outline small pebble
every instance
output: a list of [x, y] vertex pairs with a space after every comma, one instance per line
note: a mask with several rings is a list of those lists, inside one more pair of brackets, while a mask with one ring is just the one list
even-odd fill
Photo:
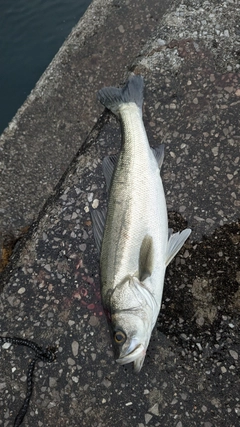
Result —
[[11, 345], [11, 343], [4, 343], [2, 346], [3, 349], [8, 349]]
[[234, 360], [238, 360], [238, 353], [237, 352], [233, 350], [229, 350], [230, 355], [231, 355]]
[[98, 199], [94, 199], [92, 204], [92, 208], [95, 209], [99, 206], [99, 200]]
[[159, 413], [159, 407], [158, 403], [155, 404], [147, 411], [154, 415], [157, 415], [158, 417]]
[[77, 341], [73, 341], [71, 347], [72, 345], [72, 352], [75, 357], [78, 355], [79, 347], [79, 343]]
[[71, 366], [75, 365], [75, 361], [71, 358], [68, 358], [67, 361], [70, 366]]
[[150, 420], [151, 420], [153, 416], [152, 415], [147, 413], [146, 415], [145, 413], [145, 423], [148, 424]]
[[107, 388], [109, 388], [111, 385], [112, 384], [111, 381], [109, 381], [106, 377], [102, 382], [103, 385]]
[[57, 384], [57, 378], [53, 377], [49, 377], [49, 387], [52, 388], [50, 387], [55, 387]]
[[91, 202], [92, 202], [93, 198], [93, 193], [89, 193], [87, 197], [88, 201]]
[[93, 327], [98, 325], [99, 321], [97, 317], [95, 316], [90, 316], [89, 323], [92, 327], [93, 325]]
[[217, 147], [213, 147], [211, 150], [214, 156], [216, 157], [218, 154], [219, 148], [216, 146]]

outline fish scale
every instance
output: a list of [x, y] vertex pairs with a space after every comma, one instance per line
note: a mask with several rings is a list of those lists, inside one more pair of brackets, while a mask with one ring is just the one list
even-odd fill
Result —
[[187, 229], [182, 232], [169, 235], [166, 202], [160, 173], [164, 152], [163, 145], [154, 150], [150, 148], [142, 118], [143, 86], [143, 80], [141, 76], [132, 75], [122, 89], [112, 88], [103, 88], [99, 93], [100, 102], [111, 110], [120, 120], [122, 133], [122, 145], [120, 153], [116, 161], [109, 157], [104, 159], [103, 166], [104, 173], [109, 190], [107, 215], [104, 211], [92, 212], [93, 225], [96, 242], [100, 250], [101, 294], [103, 305], [108, 314], [109, 324], [116, 359], [119, 364], [123, 364], [133, 362], [135, 371], [139, 372], [143, 364], [152, 331], [157, 319], [161, 304], [166, 267], [182, 246], [192, 230]]
[[[110, 192], [107, 218], [102, 247], [101, 261], [102, 281], [104, 285], [116, 286], [120, 280], [128, 274], [133, 274], [138, 268], [139, 244], [139, 240], [143, 240], [144, 236], [148, 231], [153, 233], [154, 223], [154, 214], [158, 215], [159, 208], [155, 203], [159, 202], [158, 194], [161, 190], [156, 186], [161, 184], [159, 177], [159, 171], [157, 163], [149, 148], [144, 128], [141, 126], [141, 134], [138, 127], [135, 134], [135, 126], [131, 128], [132, 122], [138, 123], [140, 120], [136, 105], [130, 107], [126, 113], [135, 120], [128, 120], [124, 127], [125, 129], [129, 129], [123, 143], [126, 147], [120, 155], [116, 168]], [[151, 194], [152, 191], [151, 186], [155, 180], [154, 194]], [[166, 208], [161, 217], [165, 217], [165, 221], [167, 221]], [[153, 173], [157, 176], [150, 178], [151, 170], [154, 167]], [[151, 168], [151, 159], [154, 164]], [[144, 147], [140, 151], [138, 147]], [[122, 121], [126, 118], [123, 116]], [[156, 206], [152, 206], [154, 202]]]

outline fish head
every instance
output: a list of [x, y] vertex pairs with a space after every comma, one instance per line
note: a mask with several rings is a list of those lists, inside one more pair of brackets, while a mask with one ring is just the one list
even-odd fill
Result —
[[116, 300], [112, 307], [115, 306], [115, 309], [111, 311], [111, 315], [108, 316], [110, 329], [116, 361], [121, 365], [133, 362], [135, 372], [139, 372], [141, 369], [145, 358], [146, 352], [150, 339], [152, 330], [155, 323], [155, 317], [153, 311], [153, 304], [149, 303], [149, 296], [147, 290], [142, 288], [142, 284], [138, 283], [137, 286], [140, 287], [140, 292], [136, 287], [136, 279], [134, 285], [132, 280], [121, 289], [121, 293], [115, 293]]
[[134, 362], [134, 371], [139, 372], [142, 367], [145, 358], [146, 352], [151, 334], [151, 329], [149, 333], [148, 325], [139, 317], [131, 313], [117, 313], [112, 315], [112, 320], [110, 326], [114, 352], [117, 363], [122, 365]]

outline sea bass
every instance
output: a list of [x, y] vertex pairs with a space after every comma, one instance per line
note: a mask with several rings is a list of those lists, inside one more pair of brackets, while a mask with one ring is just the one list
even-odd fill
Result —
[[164, 154], [164, 148], [162, 144], [157, 149], [150, 148], [142, 118], [143, 88], [143, 78], [138, 75], [132, 75], [123, 88], [106, 87], [99, 91], [98, 95], [100, 102], [114, 113], [120, 119], [122, 134], [122, 148], [118, 155], [104, 158], [103, 168], [109, 196], [107, 212], [98, 210], [92, 210], [93, 230], [96, 244], [100, 254], [101, 288], [102, 302], [108, 318], [116, 360], [120, 364], [134, 363], [134, 371], [139, 372], [142, 367], [153, 328], [156, 322], [161, 304], [166, 267], [183, 245], [192, 230], [186, 229], [180, 233], [173, 234], [168, 228], [168, 221], [166, 203], [160, 172]]

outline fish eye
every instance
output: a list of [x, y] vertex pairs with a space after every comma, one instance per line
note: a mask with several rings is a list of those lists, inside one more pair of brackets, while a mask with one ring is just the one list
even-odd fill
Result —
[[123, 344], [125, 342], [127, 337], [126, 336], [126, 335], [123, 331], [119, 330], [115, 332], [114, 335], [114, 339], [117, 344]]

